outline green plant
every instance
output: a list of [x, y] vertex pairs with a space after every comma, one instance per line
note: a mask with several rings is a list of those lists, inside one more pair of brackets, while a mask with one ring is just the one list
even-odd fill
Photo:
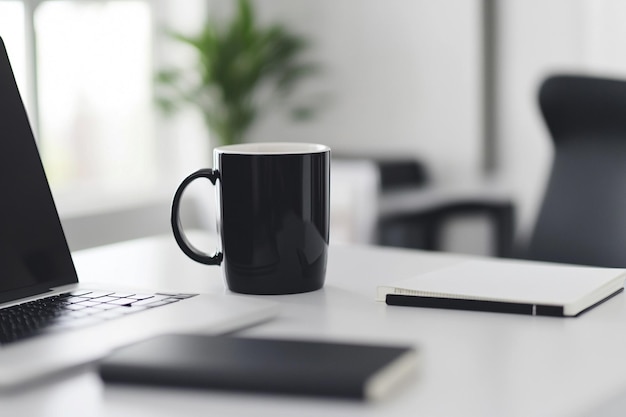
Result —
[[[201, 32], [194, 36], [187, 36], [180, 33], [169, 33], [173, 38], [193, 48], [197, 54], [197, 66], [193, 69], [166, 68], [157, 74], [157, 101], [166, 112], [174, 110], [184, 103], [191, 103], [199, 108], [210, 131], [217, 136], [221, 144], [231, 144], [243, 141], [246, 133], [258, 117], [276, 104], [288, 105], [287, 98], [300, 80], [312, 74], [316, 69], [314, 65], [302, 61], [301, 56], [308, 46], [305, 38], [291, 33], [283, 25], [275, 24], [265, 27], [259, 25], [249, 0], [239, 0], [235, 15], [227, 22], [208, 21]], [[291, 106], [292, 117], [303, 119], [313, 115], [313, 106]]]

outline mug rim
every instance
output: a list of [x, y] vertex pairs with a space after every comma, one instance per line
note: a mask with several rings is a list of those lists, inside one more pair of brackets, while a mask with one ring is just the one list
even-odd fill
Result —
[[220, 146], [215, 148], [213, 152], [224, 154], [255, 155], [277, 155], [300, 154], [307, 154], [322, 153], [330, 151], [330, 147], [326, 145], [311, 143], [289, 142], [259, 142], [255, 143], [248, 143]]

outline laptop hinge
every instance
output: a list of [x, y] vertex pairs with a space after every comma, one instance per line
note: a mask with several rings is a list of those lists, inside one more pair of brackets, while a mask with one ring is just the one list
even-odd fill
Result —
[[5, 303], [12, 302], [21, 299], [36, 295], [39, 295], [51, 292], [51, 290], [45, 287], [35, 286], [36, 287], [31, 287], [19, 289], [14, 291], [7, 292], [6, 294], [0, 294], [0, 304]]

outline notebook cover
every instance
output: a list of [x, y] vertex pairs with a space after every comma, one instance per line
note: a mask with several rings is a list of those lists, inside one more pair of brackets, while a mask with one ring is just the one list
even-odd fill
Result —
[[512, 260], [493, 260], [485, 261], [481, 260], [467, 261], [409, 278], [391, 285], [377, 287], [377, 299], [391, 305], [487, 311], [536, 315], [565, 316], [575, 316], [622, 291], [626, 274], [626, 269], [576, 266]]
[[105, 382], [203, 388], [273, 393], [325, 396], [361, 399], [374, 399], [384, 396], [401, 382], [415, 367], [416, 350], [411, 347], [397, 347], [323, 342], [198, 335], [163, 335], [120, 349], [101, 361], [99, 368], [100, 375]]

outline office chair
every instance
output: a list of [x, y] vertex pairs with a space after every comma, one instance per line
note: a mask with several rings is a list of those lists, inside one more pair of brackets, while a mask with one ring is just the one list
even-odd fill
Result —
[[547, 78], [542, 84], [539, 91], [539, 106], [545, 122], [554, 142], [554, 158], [549, 178], [534, 230], [529, 241], [526, 257], [536, 260], [613, 267], [626, 267], [626, 81], [583, 76], [558, 75]]

